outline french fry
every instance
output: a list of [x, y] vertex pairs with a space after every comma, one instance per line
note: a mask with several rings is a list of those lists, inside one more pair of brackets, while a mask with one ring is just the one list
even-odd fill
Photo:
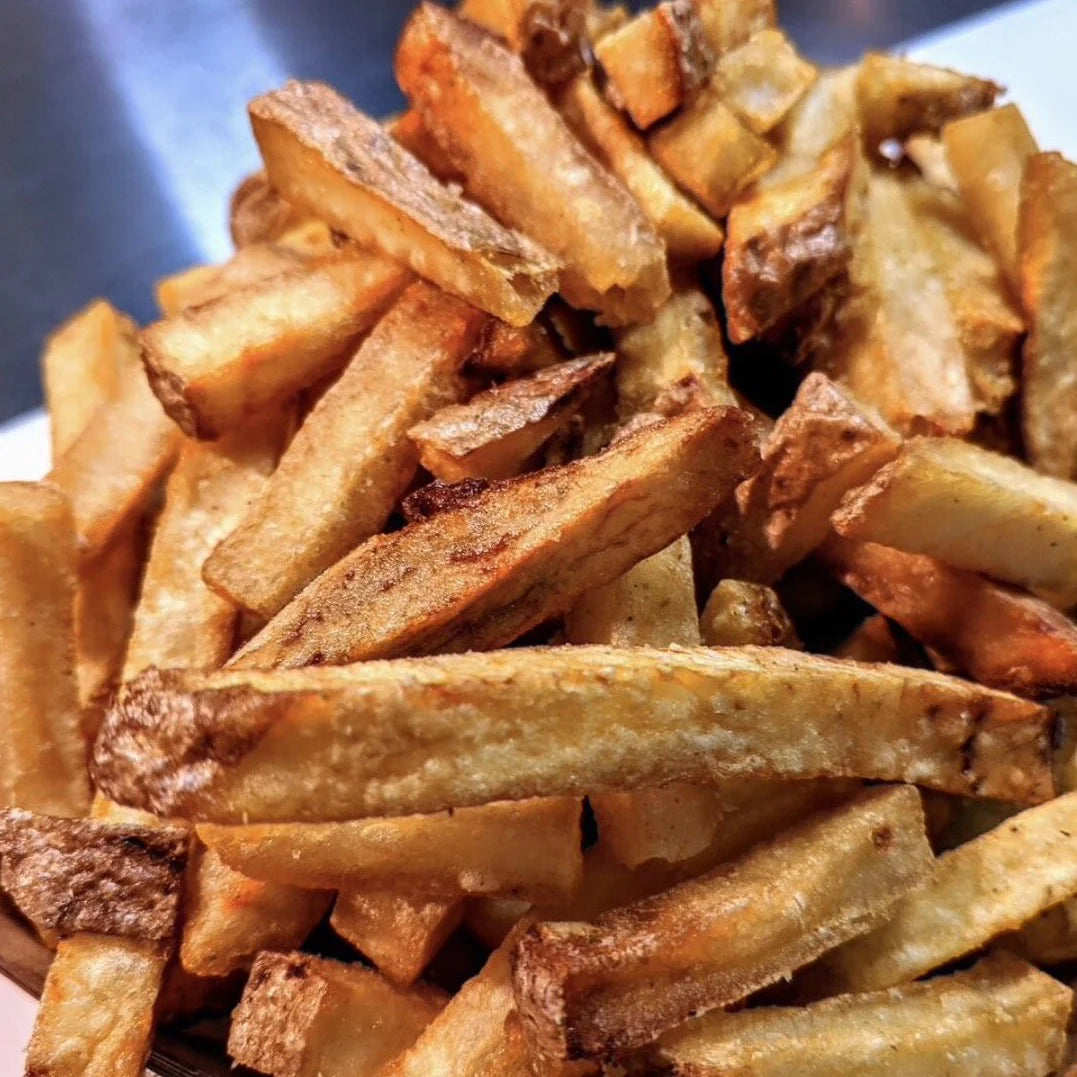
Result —
[[893, 632], [886, 618], [880, 614], [874, 614], [866, 619], [834, 652], [836, 656], [861, 662], [884, 663], [900, 663], [900, 649]]
[[306, 215], [281, 196], [270, 184], [265, 171], [258, 171], [245, 177], [236, 188], [231, 197], [229, 209], [229, 222], [231, 237], [236, 248], [241, 249], [249, 246], [273, 241], [292, 228], [304, 222]]
[[957, 182], [949, 163], [945, 146], [937, 135], [918, 134], [910, 137], [904, 142], [904, 154], [913, 162], [926, 182], [935, 190], [957, 195], [958, 190]]
[[152, 325], [142, 334], [142, 354], [153, 388], [169, 415], [190, 437], [215, 438], [231, 430], [256, 413], [283, 404], [290, 396], [340, 367], [352, 342], [373, 324], [404, 285], [408, 275], [399, 267], [375, 255], [342, 258], [266, 279]]
[[389, 981], [400, 986], [407, 986], [416, 981], [461, 922], [464, 904], [460, 898], [415, 895], [402, 890], [380, 890], [367, 885], [342, 888], [335, 902], [330, 920], [332, 929], [369, 959]]
[[87, 748], [80, 722], [73, 613], [76, 590], [75, 530], [67, 498], [42, 484], [4, 483], [0, 485], [0, 589], [5, 599], [0, 611], [0, 681], [4, 686], [5, 703], [0, 721], [0, 806], [22, 808], [59, 816], [85, 815], [91, 800], [86, 772]]
[[680, 885], [656, 897], [603, 914], [592, 923], [545, 923], [526, 930], [512, 955], [517, 1002], [529, 1036], [540, 1057], [563, 1059], [606, 1055], [644, 1045], [667, 1029], [697, 1014], [732, 1003], [777, 980], [836, 945], [884, 922], [900, 898], [928, 876], [932, 861], [918, 792], [906, 787], [869, 790], [845, 806], [819, 814], [752, 851], [732, 865]]
[[693, 0], [707, 38], [715, 55], [722, 56], [743, 45], [758, 31], [770, 28], [777, 24], [777, 12], [774, 0]]
[[264, 953], [256, 959], [240, 1002], [233, 1013], [227, 1051], [236, 1062], [273, 1077], [343, 1077], [359, 1073], [373, 1075], [410, 1046], [443, 1006], [443, 998], [432, 988], [400, 989], [368, 969], [298, 953]]
[[501, 219], [535, 239], [563, 261], [560, 290], [573, 305], [597, 309], [613, 325], [648, 318], [670, 294], [664, 245], [628, 191], [585, 150], [528, 75], [518, 57], [485, 32], [432, 3], [422, 3], [410, 18], [398, 47], [395, 69], [398, 81], [434, 137], [466, 177], [468, 192]]
[[1014, 934], [1002, 937], [999, 944], [1036, 964], [1053, 965], [1071, 962], [1077, 958], [1077, 899], [1069, 899], [1046, 910], [1026, 923]]
[[729, 579], [721, 581], [712, 592], [700, 617], [700, 628], [703, 642], [708, 646], [796, 646], [798, 641], [794, 628], [776, 593], [766, 585]]
[[941, 131], [949, 163], [972, 222], [985, 244], [994, 254], [1006, 278], [1015, 289], [1020, 285], [1017, 261], [1017, 226], [1020, 189], [1027, 160], [1037, 152], [1037, 145], [1022, 114], [1015, 104], [1008, 105], [950, 122]]
[[589, 77], [581, 75], [571, 82], [559, 99], [559, 110], [578, 138], [627, 187], [665, 243], [671, 258], [697, 261], [712, 257], [721, 249], [723, 238], [722, 226], [679, 191], [670, 178], [652, 157], [644, 140], [618, 111], [603, 98]]
[[[243, 608], [269, 619], [315, 578], [366, 539], [380, 531], [417, 471], [420, 455], [407, 435], [410, 428], [464, 392], [457, 372], [482, 330], [485, 314], [423, 282], [416, 282], [405, 291], [357, 350], [338, 380], [321, 397], [284, 453], [275, 472], [205, 562], [204, 577], [211, 587]], [[284, 565], [279, 557], [282, 541], [291, 551]]]
[[975, 950], [1005, 932], [1017, 929], [1047, 908], [1077, 894], [1077, 858], [1073, 854], [1077, 831], [1077, 794], [1070, 793], [1010, 817], [994, 829], [940, 856], [926, 885], [903, 898], [888, 923], [830, 953], [810, 973], [804, 989], [829, 993], [871, 990], [909, 981]]
[[505, 228], [437, 180], [418, 160], [397, 144], [382, 127], [324, 84], [292, 82], [282, 89], [253, 100], [248, 109], [270, 181], [296, 204], [317, 206], [319, 216], [363, 246], [369, 246], [406, 265], [435, 284], [514, 325], [527, 325], [557, 286], [558, 262], [534, 243]]
[[1077, 601], [1077, 486], [1056, 478], [1041, 475], [1016, 460], [949, 438], [914, 438], [903, 445], [896, 459], [879, 470], [868, 484], [850, 491], [832, 518], [835, 529], [843, 536], [938, 558], [948, 564], [1022, 586], [1066, 609]]
[[874, 544], [831, 540], [824, 548], [824, 557], [836, 570], [842, 582], [946, 661], [947, 665], [988, 686], [1035, 698], [1044, 698], [1077, 691], [1077, 625], [1041, 599], [991, 581], [978, 574], [953, 567], [933, 559]]
[[566, 356], [552, 329], [537, 321], [526, 327], [521, 328], [510, 326], [506, 323], [492, 319], [486, 324], [474, 351], [468, 359], [467, 369], [488, 377], [515, 377], [534, 372], [562, 361]]
[[680, 1077], [775, 1077], [795, 1071], [804, 1077], [857, 1077], [874, 1072], [910, 1077], [928, 1073], [975, 1074], [979, 1077], [1006, 1077], [1018, 1073], [1043, 1077], [1056, 1071], [1066, 1044], [1065, 1030], [1073, 998], [1071, 989], [1016, 958], [1003, 954], [984, 960], [972, 969], [920, 983], [825, 1000], [803, 1008], [765, 1007], [733, 1013], [712, 1013], [663, 1035], [653, 1052], [655, 1064]]
[[1077, 478], [1077, 425], [1073, 418], [1077, 402], [1071, 380], [1077, 336], [1077, 328], [1068, 299], [1077, 272], [1072, 253], [1077, 230], [1077, 168], [1058, 154], [1036, 154], [1028, 159], [1022, 187], [1018, 223], [1018, 270], [1021, 296], [1031, 325], [1024, 351], [1022, 373], [1022, 426], [1031, 462], [1038, 470], [1064, 478]]
[[[565, 611], [587, 589], [610, 581], [690, 528], [748, 471], [753, 453], [751, 417], [736, 408], [695, 412], [642, 430], [598, 456], [499, 483], [461, 507], [415, 523], [397, 533], [373, 537], [337, 563], [288, 605], [232, 660], [232, 665], [250, 668], [346, 662], [369, 658], [495, 647], [510, 642], [530, 628]], [[445, 570], [453, 574], [454, 587], [446, 592], [441, 584]]]
[[328, 821], [430, 812], [492, 801], [634, 789], [681, 780], [701, 784], [735, 777], [850, 777], [914, 781], [928, 788], [1026, 803], [1051, 797], [1050, 713], [1028, 701], [934, 673], [899, 667], [867, 667], [775, 648], [634, 649], [581, 646], [523, 649], [334, 667], [271, 671], [148, 672], [122, 689], [107, 714], [95, 751], [94, 772], [99, 789], [119, 803], [210, 823]]
[[494, 387], [473, 397], [466, 404], [446, 405], [407, 432], [417, 448], [422, 466], [442, 482], [454, 482], [469, 478], [508, 478], [520, 473], [541, 446], [579, 410], [592, 386], [614, 368], [615, 355], [608, 353], [563, 362], [543, 369], [534, 374]]
[[386, 124], [386, 128], [395, 140], [424, 165], [442, 183], [463, 185], [464, 175], [458, 170], [427, 128], [418, 112], [414, 108], [410, 108]]
[[606, 92], [612, 102], [630, 115], [636, 127], [643, 131], [690, 101], [710, 75], [714, 65], [714, 58], [696, 9], [691, 0], [664, 0], [644, 11], [619, 28], [601, 38], [594, 46], [594, 54], [607, 79]]

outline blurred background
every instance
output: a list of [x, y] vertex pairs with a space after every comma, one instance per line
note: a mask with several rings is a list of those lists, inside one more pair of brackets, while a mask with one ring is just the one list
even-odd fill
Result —
[[[58, 321], [99, 294], [144, 322], [155, 317], [151, 286], [157, 278], [191, 264], [224, 259], [230, 250], [225, 221], [228, 197], [237, 180], [258, 165], [244, 110], [247, 99], [294, 76], [324, 78], [375, 115], [396, 111], [403, 102], [392, 79], [392, 51], [411, 0], [0, 0], [0, 328], [0, 423], [41, 403], [37, 361], [41, 339]], [[869, 48], [887, 47], [994, 6], [990, 0], [778, 0], [782, 24], [808, 57], [823, 64], [850, 61]]]

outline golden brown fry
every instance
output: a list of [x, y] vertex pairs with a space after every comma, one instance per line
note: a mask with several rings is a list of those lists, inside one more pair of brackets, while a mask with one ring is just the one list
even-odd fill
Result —
[[320, 216], [361, 245], [373, 247], [450, 292], [514, 325], [527, 325], [557, 287], [558, 263], [536, 244], [507, 229], [437, 179], [378, 124], [324, 84], [292, 82], [282, 89], [253, 100], [248, 109], [270, 181], [296, 203], [316, 206]]
[[1077, 354], [1077, 323], [1074, 319], [1072, 299], [1077, 282], [1077, 261], [1074, 253], [1077, 242], [1077, 167], [1057, 154], [1036, 154], [1028, 159], [1021, 194], [1018, 225], [1018, 263], [1020, 291], [1031, 329], [1024, 351], [1022, 390], [1022, 426], [1031, 462], [1038, 470], [1065, 478], [1077, 478], [1077, 393], [1074, 373]]
[[[586, 589], [606, 583], [688, 530], [748, 472], [754, 453], [752, 419], [740, 409], [700, 410], [647, 428], [598, 456], [496, 484], [461, 507], [409, 525], [404, 530], [370, 539], [331, 568], [287, 606], [231, 662], [249, 668], [349, 662], [369, 658], [497, 647], [566, 610]], [[454, 582], [448, 591], [442, 586], [447, 572]]]
[[1039, 474], [1018, 461], [952, 438], [915, 438], [905, 442], [895, 460], [878, 471], [870, 482], [849, 492], [832, 518], [835, 529], [843, 536], [934, 557], [956, 567], [982, 573], [1032, 590], [1065, 609], [1077, 602], [1077, 485]]
[[602, 97], [589, 76], [581, 75], [572, 81], [558, 101], [562, 115], [581, 141], [630, 191], [665, 243], [671, 258], [695, 262], [712, 257], [721, 249], [723, 238], [722, 226], [679, 191], [650, 153], [644, 140], [621, 114]]
[[1038, 699], [1077, 691], [1077, 625], [1047, 603], [1023, 592], [995, 583], [978, 574], [951, 567], [943, 562], [874, 544], [831, 540], [823, 552], [843, 583], [905, 629], [913, 637], [945, 659], [948, 667], [966, 674], [982, 684]]
[[794, 1072], [803, 1077], [856, 1077], [884, 1073], [893, 1077], [920, 1077], [924, 1074], [966, 1074], [978, 1077], [1011, 1077], [1017, 1073], [1045, 1077], [1056, 1070], [1066, 1045], [1065, 1030], [1074, 995], [1066, 986], [1014, 957], [997, 954], [969, 970], [922, 983], [825, 1000], [803, 1008], [758, 1008], [731, 1014], [715, 1012], [663, 1035], [653, 1053], [655, 1064], [680, 1077], [778, 1077]]
[[942, 129], [942, 137], [950, 165], [972, 222], [987, 247], [992, 250], [1003, 273], [1014, 288], [1019, 286], [1017, 259], [1017, 226], [1020, 189], [1027, 160], [1037, 152], [1037, 145], [1020, 110], [1013, 103], [949, 123]]
[[146, 673], [122, 689], [108, 713], [94, 753], [97, 786], [116, 802], [212, 823], [326, 821], [437, 811], [497, 800], [636, 789], [680, 780], [704, 784], [728, 778], [858, 777], [908, 781], [945, 791], [1030, 803], [1052, 796], [1049, 711], [1025, 700], [931, 672], [897, 667], [868, 667], [777, 648], [659, 649], [582, 646], [523, 649], [297, 670]]
[[536, 239], [564, 262], [560, 290], [573, 305], [597, 309], [613, 325], [647, 319], [670, 294], [664, 245], [628, 191], [583, 148], [537, 86], [529, 78], [520, 60], [493, 37], [433, 3], [422, 3], [409, 20], [398, 48], [395, 71], [399, 82], [434, 137], [467, 178], [467, 191], [499, 218]]
[[777, 26], [777, 12], [774, 0], [693, 0], [707, 38], [715, 55], [721, 56], [745, 44], [756, 32]]
[[510, 326], [504, 322], [490, 319], [486, 324], [473, 353], [468, 359], [467, 368], [481, 376], [498, 377], [516, 377], [536, 371], [560, 362], [565, 358], [565, 352], [552, 329], [538, 321], [522, 328]]
[[935, 190], [955, 194], [958, 190], [957, 182], [950, 167], [946, 149], [940, 137], [936, 135], [917, 134], [910, 137], [904, 142], [904, 154], [913, 162], [926, 182]]
[[734, 1002], [783, 977], [839, 943], [883, 922], [900, 898], [928, 876], [932, 861], [918, 792], [905, 786], [867, 791], [845, 806], [815, 816], [725, 867], [642, 902], [603, 914], [592, 923], [545, 923], [526, 931], [512, 956], [516, 998], [530, 1038], [540, 1056], [557, 1059], [601, 1056], [646, 1044], [667, 1029], [695, 1015]]
[[439, 992], [430, 988], [401, 989], [392, 985], [370, 969], [295, 953], [265, 953], [258, 955], [241, 999], [233, 1013], [228, 1042], [228, 1053], [238, 1063], [276, 1077], [350, 1077], [355, 1074], [374, 1075], [401, 1052], [410, 1047], [427, 1024], [436, 1016], [444, 1004]]
[[700, 617], [700, 626], [703, 642], [709, 646], [736, 646], [749, 645], [772, 646], [798, 646], [795, 630], [776, 593], [769, 587], [753, 582], [728, 579], [720, 582], [712, 592]]
[[601, 38], [594, 46], [595, 56], [607, 79], [606, 92], [612, 102], [630, 115], [636, 127], [645, 130], [691, 100], [710, 75], [714, 65], [714, 57], [692, 0], [663, 0], [654, 7], [646, 10], [619, 28]]
[[464, 176], [455, 166], [425, 125], [420, 115], [414, 108], [410, 108], [392, 120], [386, 122], [386, 129], [396, 141], [424, 165], [437, 179], [446, 184], [463, 184]]
[[900, 649], [886, 618], [880, 614], [874, 614], [866, 619], [834, 652], [836, 656], [861, 662], [884, 663], [900, 663]]
[[206, 438], [217, 437], [237, 427], [254, 414], [284, 403], [290, 396], [340, 367], [352, 342], [375, 322], [406, 282], [407, 274], [398, 266], [374, 255], [357, 255], [271, 277], [146, 328], [142, 336], [142, 354], [153, 388], [167, 411], [188, 435]]
[[1000, 944], [1007, 949], [1019, 954], [1035, 964], [1052, 965], [1071, 962], [1077, 958], [1077, 899], [1070, 899], [1053, 906], [1029, 921], [1014, 934], [1001, 937]]
[[886, 925], [829, 953], [811, 974], [809, 990], [823, 989], [828, 993], [871, 990], [909, 981], [974, 951], [1004, 932], [1015, 930], [1052, 905], [1077, 894], [1077, 794], [1069, 793], [1008, 818], [993, 830], [939, 856], [929, 882], [903, 899]]
[[[477, 339], [486, 318], [480, 311], [423, 282], [413, 283], [357, 349], [339, 379], [327, 390], [304, 421], [273, 474], [205, 564], [204, 577], [211, 587], [243, 608], [269, 619], [316, 577], [381, 529], [418, 470], [419, 454], [408, 435], [408, 429], [463, 393], [458, 371]], [[281, 563], [282, 543], [290, 551]]]
[[77, 816], [87, 812], [91, 797], [86, 772], [87, 748], [80, 722], [73, 613], [76, 590], [75, 532], [70, 507], [65, 496], [41, 484], [3, 482], [0, 486], [0, 618], [0, 682], [4, 687], [4, 704], [0, 721], [0, 806], [22, 808], [59, 816]]
[[256, 244], [271, 242], [306, 220], [307, 215], [287, 201], [270, 184], [265, 172], [259, 171], [245, 177], [236, 188], [231, 197], [229, 211], [229, 222], [231, 237], [236, 248], [240, 249]]
[[417, 448], [423, 466], [442, 482], [454, 482], [469, 478], [506, 478], [519, 474], [542, 445], [579, 410], [592, 386], [613, 369], [615, 355], [609, 353], [561, 362], [524, 378], [502, 384], [472, 397], [466, 404], [446, 405], [407, 432]]

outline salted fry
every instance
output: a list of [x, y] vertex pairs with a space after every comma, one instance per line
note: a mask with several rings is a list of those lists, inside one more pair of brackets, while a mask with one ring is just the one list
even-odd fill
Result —
[[17, 807], [59, 816], [80, 816], [89, 809], [90, 793], [86, 772], [87, 748], [80, 722], [73, 613], [76, 589], [76, 556], [74, 523], [66, 497], [42, 484], [4, 483], [0, 485], [0, 590], [5, 598], [0, 610], [0, 682], [4, 687], [4, 705], [0, 722], [0, 806]]
[[119, 691], [96, 744], [94, 773], [99, 788], [118, 803], [212, 823], [326, 821], [431, 812], [497, 800], [633, 789], [679, 781], [706, 783], [729, 778], [844, 776], [913, 781], [928, 788], [1026, 803], [1051, 797], [1048, 712], [1030, 702], [938, 674], [899, 667], [866, 667], [772, 647], [664, 650], [583, 646], [527, 649], [298, 670], [146, 673]]
[[777, 25], [777, 13], [774, 0], [693, 0], [710, 45], [716, 55], [721, 56], [745, 44], [757, 32]]
[[259, 171], [246, 176], [236, 188], [231, 197], [229, 209], [229, 222], [231, 237], [237, 249], [242, 249], [251, 245], [273, 241], [292, 228], [305, 222], [305, 214], [292, 205], [271, 186], [264, 171]]
[[796, 632], [776, 593], [770, 587], [749, 581], [723, 580], [713, 590], [700, 617], [702, 640], [707, 646], [797, 646]]
[[409, 20], [398, 48], [395, 71], [399, 82], [434, 137], [466, 177], [466, 190], [499, 218], [534, 238], [563, 262], [560, 290], [572, 304], [600, 311], [608, 322], [618, 324], [645, 319], [670, 295], [664, 245], [628, 191], [583, 148], [524, 69], [522, 61], [491, 36], [439, 6], [423, 2]]
[[1077, 485], [1038, 473], [1016, 460], [950, 438], [915, 438], [904, 444], [895, 460], [878, 471], [870, 482], [849, 492], [832, 518], [835, 529], [843, 536], [934, 557], [956, 567], [984, 573], [996, 579], [1022, 586], [1067, 609], [1077, 601]]
[[561, 1059], [604, 1055], [642, 1045], [690, 1017], [739, 1000], [782, 977], [836, 945], [884, 921], [901, 898], [928, 876], [932, 861], [918, 792], [901, 787], [867, 791], [845, 806], [815, 816], [725, 867], [644, 901], [599, 916], [593, 923], [544, 923], [525, 931], [512, 957], [516, 998], [530, 1038], [540, 1056]]

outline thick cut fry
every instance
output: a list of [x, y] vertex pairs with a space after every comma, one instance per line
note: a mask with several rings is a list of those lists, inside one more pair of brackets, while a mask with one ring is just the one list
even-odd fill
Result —
[[963, 672], [982, 684], [1038, 699], [1077, 692], [1077, 625], [1047, 603], [1023, 592], [995, 583], [974, 572], [957, 569], [933, 559], [874, 544], [830, 540], [823, 553], [844, 584], [904, 628], [912, 636], [944, 658], [948, 667]]
[[866, 619], [834, 652], [835, 656], [861, 662], [878, 663], [900, 663], [901, 649], [886, 618], [880, 614], [874, 614]]
[[124, 666], [125, 680], [148, 668], [218, 668], [234, 650], [238, 611], [234, 605], [209, 589], [201, 578], [202, 565], [217, 543], [235, 526], [272, 471], [289, 423], [284, 410], [256, 419], [213, 443], [187, 441], [166, 487], [165, 506], [157, 523]]
[[773, 589], [758, 583], [727, 579], [717, 585], [708, 599], [700, 618], [702, 641], [709, 646], [797, 646], [797, 636], [789, 617]]
[[351, 1077], [358, 1074], [374, 1077], [397, 1055], [408, 1048], [443, 1006], [439, 992], [429, 988], [401, 989], [392, 985], [370, 969], [295, 953], [265, 953], [258, 955], [242, 997], [233, 1013], [227, 1051], [236, 1062], [273, 1077]]
[[679, 1077], [782, 1077], [794, 1072], [801, 1077], [922, 1077], [925, 1073], [958, 1077], [1042, 1077], [1055, 1072], [1065, 1049], [1065, 1033], [1073, 992], [1053, 978], [1006, 954], [987, 959], [968, 971], [887, 990], [828, 999], [803, 1008], [760, 1008], [734, 1013], [712, 1013], [663, 1035], [653, 1053], [655, 1064]]
[[650, 136], [649, 145], [654, 157], [680, 187], [695, 198], [715, 217], [723, 218], [744, 191], [775, 164], [776, 152], [767, 142], [748, 128], [722, 100], [712, 84], [697, 96], [695, 101]]
[[714, 58], [692, 0], [665, 0], [654, 7], [644, 11], [618, 29], [604, 36], [594, 46], [595, 56], [607, 79], [606, 92], [612, 102], [629, 114], [637, 128], [645, 130], [689, 101], [712, 73]]
[[845, 205], [854, 161], [852, 144], [849, 140], [826, 153], [816, 168], [759, 192], [734, 206], [729, 216], [726, 254], [723, 264], [723, 299], [731, 341], [743, 342], [761, 334], [787, 316], [846, 268], [851, 250], [845, 222]]
[[236, 248], [241, 249], [256, 244], [271, 242], [306, 220], [306, 214], [292, 205], [271, 186], [265, 172], [259, 171], [246, 176], [236, 188], [231, 197], [229, 209], [229, 222], [231, 237]]
[[756, 32], [777, 26], [777, 12], [774, 0], [693, 0], [708, 41], [715, 55], [722, 56], [746, 43]]
[[1057, 154], [1038, 154], [1028, 159], [1022, 188], [1018, 226], [1018, 250], [1020, 291], [1031, 329], [1024, 351], [1022, 391], [1022, 425], [1031, 461], [1037, 469], [1064, 478], [1077, 478], [1077, 337], [1077, 317], [1072, 300], [1077, 279], [1077, 167]]
[[398, 48], [395, 68], [399, 83], [443, 149], [466, 176], [468, 192], [502, 220], [524, 231], [564, 261], [560, 290], [573, 305], [599, 309], [608, 321], [621, 324], [648, 318], [670, 294], [664, 245], [628, 191], [585, 150], [526, 72], [520, 59], [493, 37], [442, 8], [426, 2], [411, 16]]
[[26, 1060], [26, 1073], [38, 1077], [142, 1077], [152, 1042], [155, 1006], [167, 963], [167, 948], [158, 942], [88, 934], [81, 934], [61, 942], [47, 977]]
[[[410, 286], [361, 345], [339, 379], [321, 397], [283, 455], [278, 468], [204, 565], [204, 578], [219, 593], [264, 618], [272, 617], [313, 579], [382, 528], [417, 471], [420, 456], [408, 435], [409, 429], [464, 392], [457, 372], [480, 334], [486, 315], [422, 281]], [[288, 548], [289, 557], [281, 563], [281, 548]]]
[[813, 817], [745, 855], [741, 860], [647, 900], [602, 915], [593, 923], [546, 923], [529, 928], [512, 956], [516, 996], [529, 1036], [540, 1056], [560, 1059], [604, 1055], [646, 1044], [665, 1030], [697, 1014], [732, 1003], [777, 980], [836, 945], [883, 922], [900, 898], [928, 876], [932, 861], [918, 792], [907, 787], [869, 790], [848, 805]]
[[870, 52], [861, 60], [856, 86], [857, 105], [862, 133], [867, 148], [874, 153], [887, 140], [902, 140], [916, 133], [936, 133], [947, 122], [989, 109], [1002, 89], [997, 84], [944, 68], [915, 62], [903, 57]]
[[418, 448], [421, 464], [439, 480], [450, 483], [470, 478], [508, 478], [520, 473], [544, 443], [576, 414], [593, 385], [612, 370], [616, 356], [609, 353], [567, 361], [547, 367], [528, 377], [509, 382], [478, 394], [465, 404], [448, 405], [410, 429], [409, 436]]
[[[748, 472], [754, 452], [752, 419], [738, 408], [697, 412], [648, 427], [596, 457], [496, 484], [458, 509], [416, 522], [401, 531], [370, 539], [323, 574], [278, 615], [231, 662], [249, 668], [340, 663], [378, 657], [490, 648], [509, 643], [527, 630], [566, 611], [586, 589], [606, 583], [691, 528]], [[454, 586], [443, 588], [447, 574]]]
[[412, 108], [407, 110], [391, 121], [387, 121], [386, 128], [395, 140], [424, 165], [441, 183], [462, 185], [465, 177], [455, 166], [430, 132], [417, 111]]
[[1027, 160], [1037, 152], [1037, 145], [1020, 110], [1013, 103], [1002, 107], [951, 122], [943, 128], [942, 136], [950, 165], [973, 224], [988, 248], [992, 250], [1005, 276], [1016, 289], [1020, 283], [1017, 262], [1017, 226], [1020, 189]]
[[111, 799], [164, 814], [213, 822], [324, 821], [435, 811], [504, 799], [632, 789], [678, 781], [706, 783], [725, 778], [845, 776], [912, 781], [932, 789], [1034, 803], [1052, 796], [1049, 712], [1027, 701], [942, 675], [898, 667], [867, 667], [775, 648], [630, 649], [582, 646], [541, 648], [297, 670], [147, 673], [121, 690], [106, 717], [95, 751], [96, 784]]
[[198, 835], [227, 865], [248, 876], [311, 888], [336, 889], [367, 883], [390, 890], [396, 882], [409, 892], [450, 897], [468, 893], [491, 893], [549, 899], [574, 893], [580, 882], [581, 860], [579, 830], [580, 802], [573, 797], [490, 804], [443, 814], [390, 819], [361, 820], [349, 823], [256, 825], [234, 827], [202, 826]]
[[362, 245], [375, 248], [452, 293], [514, 325], [528, 325], [557, 286], [558, 262], [534, 243], [504, 227], [435, 178], [423, 164], [396, 143], [384, 129], [325, 84], [292, 82], [282, 89], [254, 100], [249, 107], [252, 124], [271, 183], [297, 204], [316, 206], [318, 215]]
[[552, 366], [564, 359], [566, 354], [552, 328], [538, 322], [522, 328], [510, 326], [506, 323], [491, 319], [487, 323], [467, 363], [467, 369], [489, 377], [516, 377]]
[[1077, 959], [1077, 899], [1070, 899], [1048, 909], [1028, 922], [1017, 932], [1002, 938], [1001, 945], [1037, 964], [1048, 965], [1067, 963]]
[[270, 278], [150, 326], [142, 335], [142, 353], [153, 388], [170, 416], [191, 436], [213, 438], [236, 428], [255, 413], [280, 405], [301, 389], [338, 369], [347, 355], [347, 347], [379, 317], [408, 278], [400, 267], [374, 255], [344, 258]]
[[91, 798], [86, 772], [87, 748], [80, 722], [73, 614], [76, 590], [75, 532], [67, 498], [41, 484], [5, 483], [0, 484], [0, 613], [0, 681], [3, 685], [4, 703], [0, 718], [0, 806], [18, 807], [59, 816], [76, 816], [87, 812]]
[[873, 990], [908, 981], [974, 951], [1004, 932], [1015, 930], [1052, 905], [1077, 894], [1077, 793], [1069, 793], [1011, 817], [994, 829], [939, 857], [930, 881], [903, 899], [886, 925], [828, 954], [812, 972], [809, 990], [824, 989], [828, 992]]
[[388, 980], [401, 986], [408, 986], [418, 979], [461, 922], [464, 902], [458, 898], [444, 898], [416, 895], [402, 890], [379, 890], [365, 884], [341, 890], [334, 905], [330, 921], [332, 929], [369, 959]]
[[721, 225], [680, 192], [651, 155], [644, 140], [621, 114], [601, 96], [590, 77], [582, 74], [570, 84], [558, 101], [562, 114], [579, 139], [630, 191], [665, 243], [671, 258], [694, 262], [711, 258], [721, 249], [723, 238]]
[[935, 557], [947, 563], [1028, 588], [1066, 609], [1077, 601], [1077, 485], [1039, 474], [1018, 461], [952, 438], [914, 438], [904, 444], [895, 460], [878, 471], [870, 483], [849, 492], [832, 518], [835, 529], [844, 536]]

